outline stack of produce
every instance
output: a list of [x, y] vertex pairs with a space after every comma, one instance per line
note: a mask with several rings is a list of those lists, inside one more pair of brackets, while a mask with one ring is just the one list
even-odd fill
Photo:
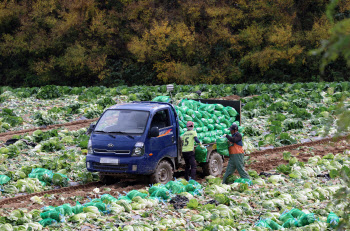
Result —
[[213, 143], [224, 134], [229, 134], [228, 128], [235, 122], [239, 127], [239, 131], [242, 132], [243, 130], [236, 118], [238, 116], [238, 112], [234, 108], [230, 107], [225, 107], [220, 104], [205, 104], [194, 100], [190, 100], [184, 99], [175, 108], [178, 115], [180, 128], [180, 136], [186, 131], [186, 124], [189, 120], [194, 122], [195, 131], [197, 132], [199, 140], [204, 144], [209, 143]]

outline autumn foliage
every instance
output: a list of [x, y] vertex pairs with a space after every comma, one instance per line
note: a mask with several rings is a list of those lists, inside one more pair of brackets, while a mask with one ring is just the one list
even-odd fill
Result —
[[[330, 81], [349, 80], [349, 76], [345, 61], [338, 59], [325, 67], [325, 72], [321, 73], [319, 69], [321, 55], [311, 56], [309, 51], [318, 48], [322, 40], [329, 38], [332, 25], [326, 15], [326, 7], [329, 1], [322, 0], [193, 0], [18, 0], [3, 0], [0, 4], [0, 73], [2, 85], [28, 86], [52, 84], [63, 85], [97, 85], [175, 83], [181, 84], [214, 83], [273, 82], [290, 81], [288, 82], [326, 80]], [[338, 17], [350, 17], [350, 4], [343, 0], [336, 9]]]

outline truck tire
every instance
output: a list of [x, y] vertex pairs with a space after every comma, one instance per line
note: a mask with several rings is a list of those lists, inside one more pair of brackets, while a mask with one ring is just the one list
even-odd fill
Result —
[[168, 161], [164, 160], [162, 160], [158, 165], [155, 172], [150, 176], [150, 181], [152, 184], [159, 183], [164, 184], [172, 180], [173, 178], [173, 169], [171, 165]]
[[203, 172], [205, 176], [211, 175], [216, 177], [217, 176], [221, 175], [223, 168], [223, 160], [221, 155], [216, 152], [212, 152], [209, 158], [208, 162], [205, 163], [203, 167]]
[[104, 184], [106, 185], [110, 185], [118, 182], [120, 180], [114, 177], [115, 176], [109, 175], [99, 174], [100, 181]]

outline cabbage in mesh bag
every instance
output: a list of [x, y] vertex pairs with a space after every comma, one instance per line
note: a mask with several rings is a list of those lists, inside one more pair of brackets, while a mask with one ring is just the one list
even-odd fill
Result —
[[220, 138], [216, 140], [217, 150], [218, 153], [225, 156], [229, 156], [228, 145], [227, 139], [225, 138]]
[[199, 146], [198, 145], [195, 149], [195, 157], [196, 161], [201, 162], [206, 162], [207, 156], [207, 150], [204, 146], [204, 148], [202, 148]]

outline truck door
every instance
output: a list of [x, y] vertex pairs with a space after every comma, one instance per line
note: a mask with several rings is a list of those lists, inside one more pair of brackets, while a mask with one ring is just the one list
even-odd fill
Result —
[[158, 127], [159, 131], [159, 136], [157, 137], [150, 138], [150, 149], [149, 151], [153, 153], [154, 157], [158, 160], [165, 156], [176, 157], [177, 155], [176, 129], [173, 122], [171, 124], [172, 118], [168, 109], [163, 109], [165, 110], [160, 110], [155, 113], [152, 119], [150, 128], [154, 127]]

